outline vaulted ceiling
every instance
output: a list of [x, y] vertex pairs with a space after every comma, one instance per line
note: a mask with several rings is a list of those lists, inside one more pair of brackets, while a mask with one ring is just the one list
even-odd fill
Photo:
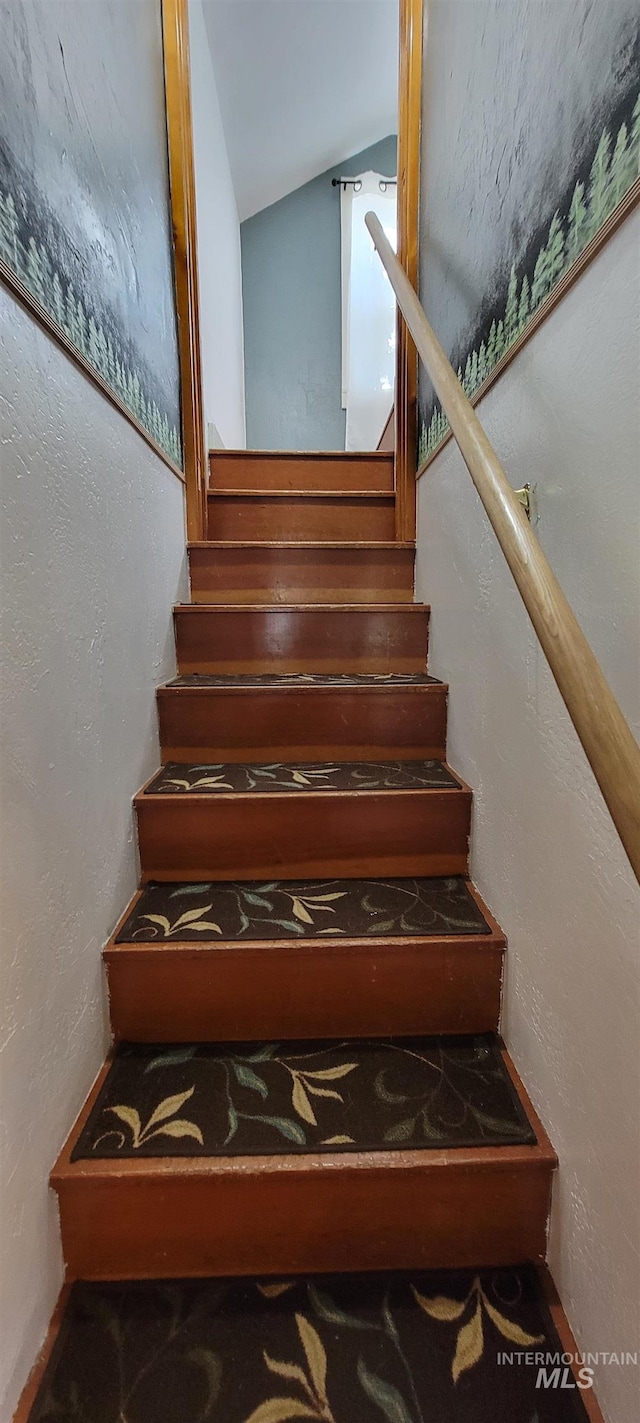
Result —
[[398, 4], [396, 0], [204, 0], [204, 10], [240, 218], [247, 218], [340, 161], [397, 130]]

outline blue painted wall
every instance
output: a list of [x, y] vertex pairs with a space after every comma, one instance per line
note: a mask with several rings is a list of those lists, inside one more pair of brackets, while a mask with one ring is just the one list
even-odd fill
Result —
[[248, 448], [285, 449], [344, 449], [345, 413], [341, 407], [340, 192], [331, 186], [331, 178], [374, 170], [391, 177], [396, 174], [397, 140], [392, 136], [343, 162], [241, 224], [247, 436]]

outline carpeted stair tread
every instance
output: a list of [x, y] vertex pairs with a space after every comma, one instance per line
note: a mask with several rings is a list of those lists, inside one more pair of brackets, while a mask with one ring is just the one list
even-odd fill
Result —
[[[27, 1423], [206, 1423], [272, 1423], [300, 1417], [342, 1423], [480, 1423], [589, 1423], [578, 1388], [540, 1387], [537, 1354], [561, 1357], [564, 1347], [552, 1318], [541, 1281], [533, 1266], [526, 1264], [508, 1269], [472, 1269], [379, 1275], [325, 1275], [313, 1278], [161, 1280], [108, 1283], [76, 1282], [71, 1289], [59, 1333]], [[511, 1367], [499, 1362], [500, 1356], [517, 1356]]]
[[493, 1033], [474, 1036], [327, 1041], [159, 1045], [123, 1043], [117, 1048], [98, 1097], [73, 1149], [72, 1161], [84, 1158], [250, 1156], [316, 1152], [387, 1151], [433, 1148], [535, 1144], [536, 1138], [505, 1065], [498, 1038]]
[[404, 760], [340, 762], [325, 765], [314, 762], [289, 763], [277, 762], [256, 764], [228, 763], [167, 763], [145, 789], [145, 795], [187, 794], [206, 795], [319, 792], [325, 791], [422, 791], [432, 789], [459, 789], [461, 785], [444, 764], [436, 760], [405, 761]]
[[181, 675], [166, 684], [169, 688], [199, 687], [240, 688], [244, 687], [267, 688], [296, 688], [308, 686], [327, 686], [343, 688], [360, 687], [392, 687], [441, 685], [437, 679], [425, 673], [306, 673], [302, 672], [278, 674], [210, 674], [194, 673]]
[[116, 936], [116, 943], [190, 943], [327, 938], [369, 938], [489, 935], [492, 931], [463, 877], [433, 878], [360, 879], [330, 880], [181, 883], [152, 882], [146, 885]]

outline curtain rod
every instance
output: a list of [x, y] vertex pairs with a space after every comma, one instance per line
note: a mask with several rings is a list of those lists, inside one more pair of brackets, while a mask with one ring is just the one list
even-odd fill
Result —
[[[353, 186], [355, 192], [359, 192], [362, 187], [362, 180], [350, 178], [333, 178], [330, 183], [334, 187], [342, 187], [345, 191], [348, 186]], [[397, 179], [384, 179], [380, 178], [378, 184], [380, 191], [384, 193], [390, 186], [397, 186]]]

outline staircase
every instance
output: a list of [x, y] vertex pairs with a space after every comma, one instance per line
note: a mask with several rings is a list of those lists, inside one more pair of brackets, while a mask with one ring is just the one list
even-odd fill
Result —
[[576, 1350], [544, 1265], [554, 1151], [498, 1034], [504, 935], [467, 876], [472, 791], [445, 762], [447, 687], [427, 674], [428, 608], [413, 603], [413, 545], [396, 541], [393, 455], [218, 453], [211, 456], [207, 541], [189, 546], [192, 603], [174, 609], [178, 678], [157, 692], [162, 768], [135, 798], [142, 883], [105, 950], [114, 1047], [53, 1170], [69, 1282], [45, 1352], [16, 1416], [30, 1423], [84, 1419], [89, 1423], [273, 1423], [295, 1417], [361, 1423], [598, 1420], [597, 1404], [565, 1368], [564, 1385], [539, 1383], [537, 1364], [496, 1367], [497, 1354], [521, 1349]]

